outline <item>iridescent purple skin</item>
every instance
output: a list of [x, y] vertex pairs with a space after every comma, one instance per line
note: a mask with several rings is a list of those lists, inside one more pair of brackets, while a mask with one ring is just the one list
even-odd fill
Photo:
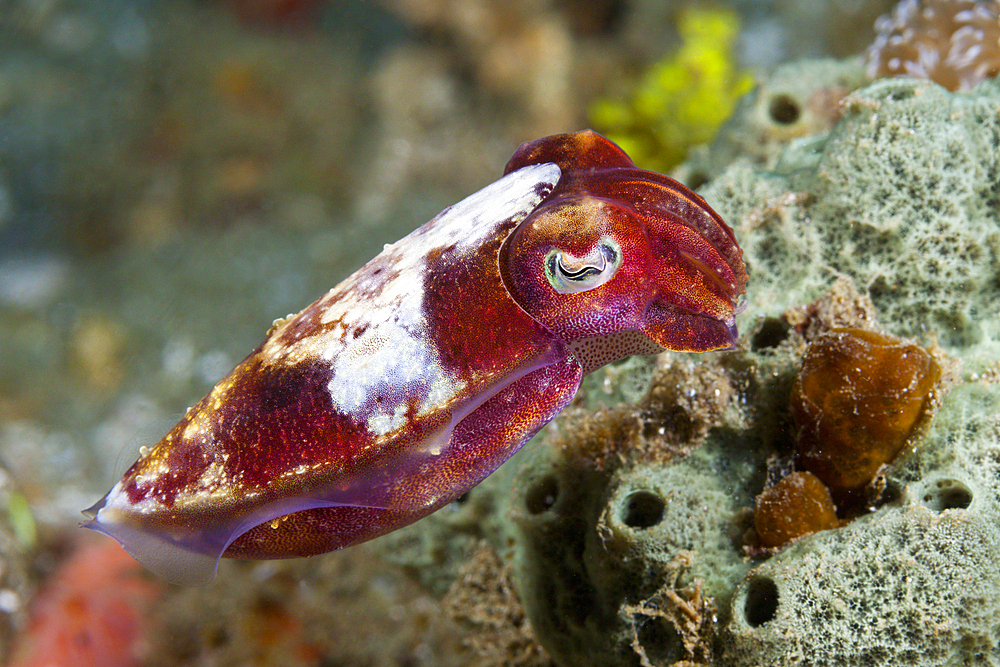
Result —
[[670, 350], [705, 351], [734, 346], [737, 335], [733, 316], [747, 279], [740, 250], [730, 229], [700, 197], [668, 177], [637, 169], [618, 147], [591, 131], [550, 137], [522, 145], [508, 164], [503, 178], [450, 208], [383, 252], [299, 314], [275, 323], [264, 342], [206, 396], [152, 449], [145, 452], [103, 499], [87, 511], [87, 526], [115, 538], [147, 568], [176, 583], [203, 584], [213, 579], [219, 557], [262, 559], [316, 555], [377, 537], [424, 517], [477, 485], [571, 401], [584, 374], [625, 356]]

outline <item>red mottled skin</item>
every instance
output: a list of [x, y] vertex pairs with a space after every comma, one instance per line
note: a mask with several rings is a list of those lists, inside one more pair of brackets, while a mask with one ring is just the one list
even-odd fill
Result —
[[[508, 237], [506, 252], [501, 255], [501, 271], [515, 298], [534, 318], [544, 323], [565, 341], [626, 330], [639, 330], [661, 349], [703, 351], [729, 347], [736, 341], [733, 320], [737, 298], [744, 292], [747, 279], [741, 251], [731, 230], [698, 194], [666, 176], [636, 168], [622, 150], [592, 131], [551, 137], [522, 145], [506, 166], [507, 173], [530, 163], [550, 161], [559, 164], [565, 174], [551, 195]], [[591, 291], [556, 297], [542, 274], [532, 270], [555, 244], [580, 255], [593, 245], [594, 237], [612, 232], [624, 253], [623, 265], [612, 280]], [[594, 313], [600, 313], [601, 323], [594, 323]], [[614, 360], [601, 357], [598, 366]]]
[[734, 315], [747, 278], [733, 233], [700, 197], [669, 178], [637, 169], [618, 147], [590, 131], [525, 143], [508, 163], [504, 178], [454, 206], [385, 251], [295, 317], [276, 323], [266, 340], [204, 398], [91, 509], [88, 526], [116, 538], [141, 562], [174, 582], [202, 583], [213, 578], [217, 557], [278, 558], [319, 554], [376, 537], [421, 518], [459, 496], [491, 473], [572, 399], [583, 374], [618, 358], [665, 349], [703, 351], [732, 346], [736, 340]]

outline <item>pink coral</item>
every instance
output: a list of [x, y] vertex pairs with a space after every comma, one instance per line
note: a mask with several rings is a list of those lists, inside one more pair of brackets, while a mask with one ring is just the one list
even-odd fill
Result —
[[1000, 70], [1000, 3], [996, 0], [902, 0], [890, 15], [884, 15], [876, 21], [877, 38], [867, 52], [867, 72], [870, 77], [907, 76], [929, 79], [952, 91], [971, 88], [984, 79], [995, 77]]

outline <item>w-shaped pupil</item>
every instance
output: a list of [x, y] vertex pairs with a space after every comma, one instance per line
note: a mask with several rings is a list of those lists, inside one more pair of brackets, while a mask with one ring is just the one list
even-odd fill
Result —
[[620, 251], [615, 242], [602, 242], [582, 258], [555, 248], [550, 251], [546, 260], [546, 271], [551, 286], [559, 293], [575, 293], [590, 290], [606, 282], [614, 275], [620, 262]]
[[566, 267], [560, 259], [558, 263], [558, 269], [566, 279], [576, 281], [581, 281], [593, 276], [598, 275], [604, 270], [604, 266], [597, 267], [597, 266], [586, 265], [574, 271]]

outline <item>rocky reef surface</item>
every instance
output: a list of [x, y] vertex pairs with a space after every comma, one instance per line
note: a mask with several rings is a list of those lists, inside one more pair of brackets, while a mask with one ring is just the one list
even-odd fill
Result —
[[[1000, 318], [1000, 225], [1000, 84], [993, 79], [967, 92], [950, 93], [932, 82], [889, 78], [847, 92], [858, 63], [819, 61], [781, 67], [747, 100], [714, 145], [685, 165], [686, 173], [709, 172], [718, 155], [735, 156], [701, 192], [737, 230], [751, 279], [738, 349], [706, 356], [662, 355], [652, 365], [639, 359], [593, 375], [578, 401], [452, 514], [430, 518], [418, 546], [406, 533], [388, 539], [414, 548], [397, 552], [403, 561], [429, 548], [486, 538], [511, 566], [517, 591], [537, 638], [559, 665], [764, 665], [947, 665], [1000, 663], [1000, 436]], [[926, 425], [907, 442], [905, 454], [882, 468], [861, 507], [842, 515], [839, 527], [804, 536], [783, 549], [758, 549], [751, 516], [756, 494], [797, 464], [790, 397], [807, 345], [837, 327], [855, 327], [901, 337], [926, 347], [944, 370]], [[771, 147], [745, 152], [740, 129], [756, 124]], [[871, 418], [893, 418], [892, 403]], [[444, 570], [421, 567], [428, 581]]]

